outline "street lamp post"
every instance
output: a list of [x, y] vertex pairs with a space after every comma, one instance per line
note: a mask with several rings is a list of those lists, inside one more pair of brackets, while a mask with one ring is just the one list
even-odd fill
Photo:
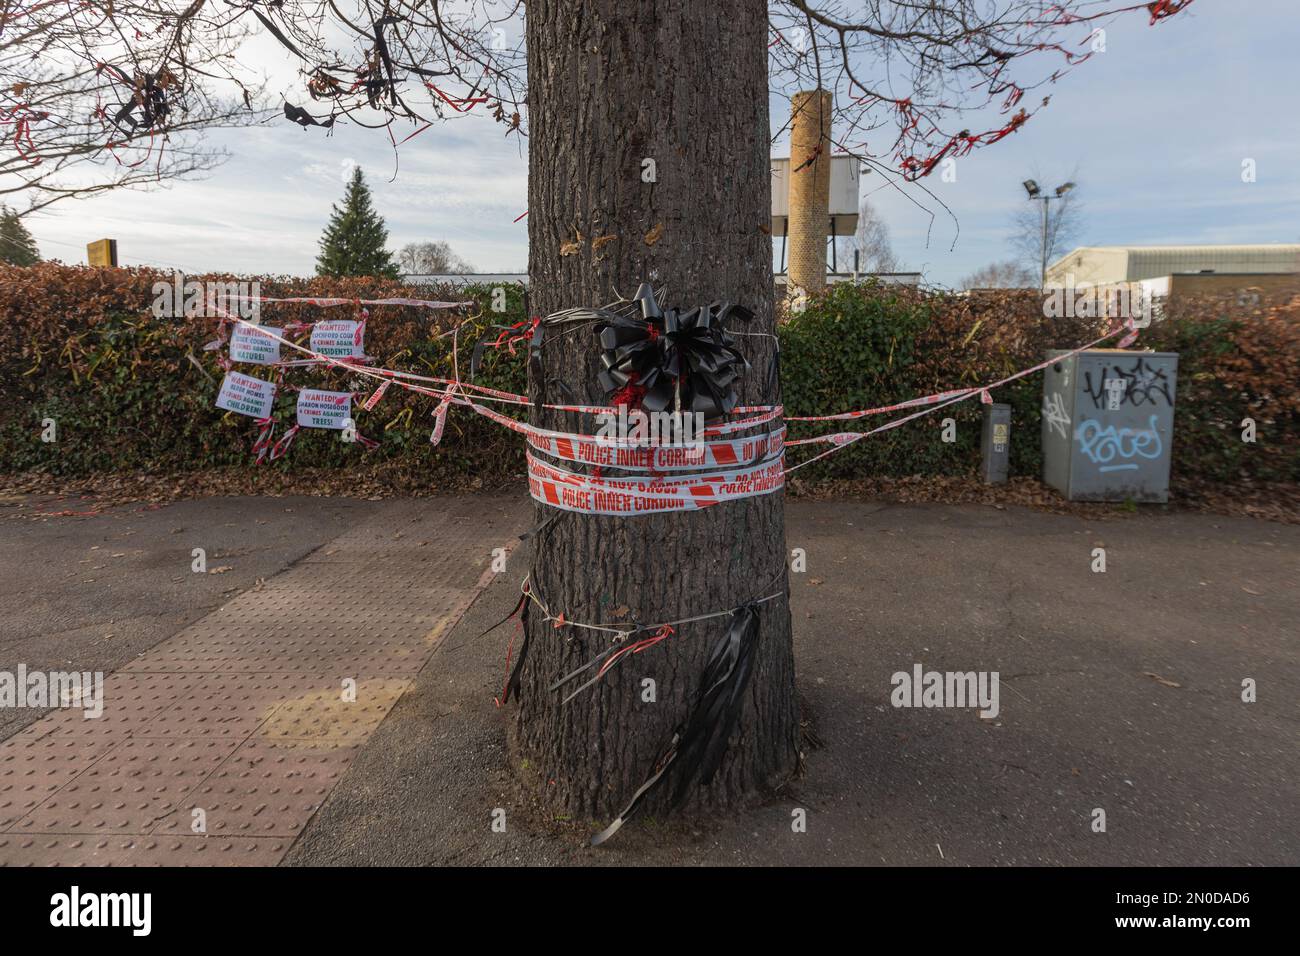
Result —
[[1040, 288], [1045, 287], [1048, 250], [1049, 203], [1054, 198], [1060, 200], [1077, 185], [1072, 182], [1067, 182], [1057, 187], [1052, 195], [1042, 193], [1036, 181], [1030, 179], [1022, 183], [1031, 201], [1041, 202], [1040, 282]]

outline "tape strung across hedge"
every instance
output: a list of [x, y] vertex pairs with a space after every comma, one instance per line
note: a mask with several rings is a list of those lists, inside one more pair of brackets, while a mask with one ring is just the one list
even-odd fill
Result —
[[[543, 505], [580, 513], [629, 516], [705, 508], [718, 503], [772, 493], [784, 486], [784, 476], [866, 437], [883, 432], [977, 395], [986, 403], [991, 401], [990, 391], [1125, 333], [1116, 346], [1123, 349], [1136, 341], [1137, 331], [1132, 319], [1077, 348], [986, 385], [945, 391], [885, 406], [814, 416], [786, 416], [779, 405], [736, 406], [731, 413], [742, 417], [706, 425], [704, 437], [735, 434], [780, 419], [786, 422], [849, 420], [910, 409], [917, 410], [872, 429], [795, 439], [786, 438], [784, 426], [765, 433], [720, 441], [669, 443], [547, 430], [496, 412], [480, 403], [495, 402], [591, 415], [616, 416], [627, 407], [531, 402], [527, 396], [492, 389], [457, 378], [429, 376], [370, 366], [330, 356], [296, 343], [254, 323], [222, 311], [223, 318], [308, 356], [308, 360], [379, 380], [375, 393], [360, 406], [367, 411], [376, 405], [390, 385], [439, 398], [431, 442], [439, 442], [451, 404], [460, 406], [526, 436], [530, 495]], [[267, 426], [274, 424], [269, 414], [277, 384], [229, 371], [222, 385], [218, 406], [256, 418], [263, 428], [254, 447], [261, 461], [269, 446], [272, 460], [284, 452], [286, 440], [271, 446]], [[366, 304], [414, 304], [419, 300], [259, 299], [263, 302], [304, 302], [323, 305]], [[827, 443], [831, 448], [786, 468], [784, 448]], [[223, 401], [229, 389], [245, 389], [250, 385], [261, 392], [256, 403]], [[638, 292], [640, 307], [657, 309], [645, 285]], [[584, 474], [565, 467], [561, 462], [593, 467], [594, 474]], [[608, 320], [595, 309], [582, 316], [601, 324]], [[462, 303], [418, 302], [430, 308], [452, 308]], [[721, 364], [727, 386], [734, 374], [729, 362]], [[606, 467], [630, 473], [608, 478], [601, 473]], [[302, 427], [316, 427], [300, 418], [286, 439]], [[603, 341], [612, 326], [597, 324]], [[690, 475], [667, 477], [662, 473], [687, 471]], [[549, 463], [534, 452], [559, 460]]]
[[471, 303], [465, 302], [448, 302], [401, 298], [379, 299], [364, 299], [333, 297], [278, 297], [250, 296], [231, 296], [226, 299], [232, 302], [303, 304], [321, 307], [351, 306], [398, 306], [427, 308], [437, 310], [459, 308]]

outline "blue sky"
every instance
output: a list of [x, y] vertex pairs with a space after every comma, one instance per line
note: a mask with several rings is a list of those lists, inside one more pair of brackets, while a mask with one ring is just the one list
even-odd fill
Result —
[[[1300, 17], [1298, 0], [1198, 0], [1190, 9], [1153, 28], [1140, 13], [1108, 26], [1105, 51], [1075, 69], [1051, 89], [1052, 103], [1015, 135], [958, 161], [956, 182], [924, 181], [955, 212], [960, 228], [920, 192], [913, 195], [938, 211], [927, 246], [928, 217], [890, 188], [871, 196], [891, 230], [895, 250], [907, 268], [923, 270], [928, 281], [952, 285], [981, 265], [1013, 257], [1008, 241], [1011, 217], [1025, 199], [1019, 182], [1036, 171], [1048, 187], [1073, 176], [1079, 181], [1084, 217], [1079, 244], [1300, 242], [1300, 111], [1296, 106], [1295, 40]], [[526, 156], [518, 137], [505, 138], [499, 125], [471, 116], [431, 128], [402, 148], [398, 171], [384, 133], [343, 126], [330, 136], [279, 120], [266, 127], [213, 132], [208, 141], [231, 152], [231, 159], [202, 181], [177, 183], [149, 192], [123, 192], [57, 205], [28, 221], [45, 257], [83, 263], [85, 242], [105, 236], [117, 238], [122, 262], [205, 271], [306, 274], [313, 270], [318, 236], [353, 162], [366, 172], [395, 249], [407, 241], [443, 239], [481, 271], [510, 271], [527, 263], [526, 221], [512, 221], [526, 209]], [[274, 45], [257, 42], [251, 52], [296, 103], [283, 59]], [[1240, 170], [1246, 157], [1256, 161], [1257, 181], [1243, 184]], [[874, 174], [862, 177], [864, 192], [880, 181]]]

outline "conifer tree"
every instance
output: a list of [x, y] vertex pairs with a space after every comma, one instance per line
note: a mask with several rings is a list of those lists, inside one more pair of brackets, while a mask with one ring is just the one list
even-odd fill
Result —
[[38, 248], [32, 236], [17, 213], [6, 206], [0, 206], [0, 261], [19, 266], [33, 265], [41, 260]]
[[337, 205], [332, 206], [331, 218], [320, 241], [321, 252], [317, 259], [317, 274], [331, 276], [370, 276], [398, 278], [399, 272], [385, 246], [387, 239], [387, 230], [383, 220], [373, 207], [369, 189], [365, 183], [361, 170], [357, 166], [347, 187], [342, 208]]

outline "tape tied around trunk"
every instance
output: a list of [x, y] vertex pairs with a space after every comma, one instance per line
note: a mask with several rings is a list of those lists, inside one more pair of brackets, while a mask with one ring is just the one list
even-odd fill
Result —
[[559, 509], [589, 514], [620, 516], [699, 510], [719, 503], [770, 494], [785, 487], [785, 467], [783, 454], [740, 469], [678, 477], [656, 476], [608, 476], [582, 474], [543, 461], [530, 450], [527, 454], [530, 496], [541, 503]]

